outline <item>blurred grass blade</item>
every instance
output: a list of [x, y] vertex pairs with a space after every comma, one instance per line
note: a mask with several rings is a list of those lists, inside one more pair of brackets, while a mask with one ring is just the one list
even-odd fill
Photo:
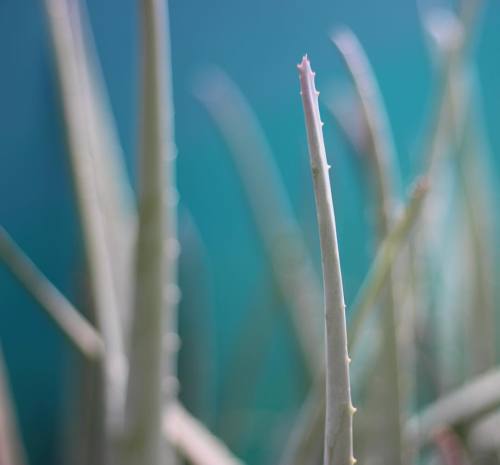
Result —
[[321, 295], [319, 281], [304, 243], [300, 229], [295, 220], [278, 168], [275, 164], [271, 149], [255, 116], [238, 88], [222, 70], [213, 68], [200, 77], [195, 93], [214, 120], [226, 141], [245, 190], [262, 242], [270, 259], [274, 276], [283, 296], [291, 311], [297, 337], [312, 379], [318, 374], [323, 356], [318, 342], [323, 338], [320, 321]]
[[141, 50], [142, 62], [139, 173], [139, 224], [136, 255], [134, 312], [131, 333], [129, 381], [127, 395], [127, 443], [123, 463], [148, 465], [171, 464], [175, 459], [171, 445], [164, 441], [161, 432], [162, 412], [175, 398], [176, 354], [168, 340], [176, 330], [176, 309], [179, 292], [176, 282], [176, 266], [178, 247], [176, 236], [176, 215], [177, 197], [174, 168], [175, 153], [173, 121], [173, 108], [170, 69], [170, 53], [167, 6], [165, 0], [145, 0], [139, 2], [140, 8], [142, 46]]
[[[368, 140], [368, 156], [375, 194], [376, 217], [379, 243], [386, 237], [390, 230], [395, 206], [396, 183], [399, 189], [400, 179], [395, 168], [396, 158], [389, 126], [373, 71], [361, 45], [355, 35], [348, 28], [342, 28], [333, 34], [332, 39], [340, 53], [351, 76], [358, 95], [367, 130]], [[385, 308], [381, 316], [383, 331], [382, 347], [376, 361], [378, 369], [374, 371], [377, 375], [372, 381], [372, 387], [362, 413], [366, 421], [359, 420], [361, 425], [369, 421], [367, 433], [358, 429], [366, 438], [364, 442], [369, 442], [365, 451], [360, 450], [359, 455], [363, 452], [373, 458], [374, 454], [384, 463], [398, 464], [402, 459], [401, 428], [401, 403], [399, 363], [398, 357], [399, 353], [397, 331], [401, 308], [399, 295], [389, 270], [386, 287], [382, 290], [381, 306]], [[364, 461], [364, 456], [359, 457]]]
[[313, 73], [308, 60], [305, 56], [299, 66], [300, 85], [306, 125], [312, 175], [315, 194], [322, 260], [325, 303], [326, 353], [326, 401], [324, 465], [344, 465], [354, 463], [352, 437], [352, 418], [355, 410], [351, 402], [347, 346], [347, 337], [345, 309], [334, 213], [326, 154], [323, 138], [318, 101], [318, 93], [315, 87]]
[[[443, 155], [446, 137], [454, 118], [451, 91], [453, 84], [454, 77], [463, 62], [472, 39], [476, 20], [484, 4], [484, 0], [472, 0], [464, 2], [460, 17], [453, 24], [458, 24], [458, 28], [454, 26], [452, 30], [441, 31], [445, 37], [441, 44], [443, 48], [443, 58], [437, 79], [437, 83], [430, 118], [429, 132], [423, 146], [422, 161], [424, 165], [424, 170], [432, 174], [434, 167]], [[432, 36], [432, 18], [436, 11], [432, 10], [425, 13], [424, 25]]]
[[83, 236], [89, 277], [92, 306], [96, 312], [99, 330], [102, 335], [105, 346], [105, 358], [104, 356], [106, 422], [108, 431], [116, 429], [120, 424], [123, 410], [127, 369], [120, 313], [115, 292], [110, 253], [106, 245], [106, 236], [103, 207], [99, 197], [98, 180], [94, 161], [97, 156], [89, 134], [90, 130], [86, 116], [85, 94], [80, 73], [80, 67], [71, 28], [70, 14], [65, 0], [45, 0], [59, 81], [73, 179]]
[[332, 35], [331, 39], [339, 51], [350, 74], [358, 96], [363, 117], [367, 129], [366, 133], [368, 140], [367, 153], [373, 172], [373, 178], [375, 182], [375, 191], [377, 195], [376, 205], [379, 210], [377, 215], [379, 224], [379, 236], [385, 236], [387, 228], [382, 223], [391, 217], [396, 207], [395, 200], [401, 188], [401, 184], [395, 151], [387, 115], [383, 104], [381, 95], [373, 71], [362, 47], [357, 38], [350, 29], [343, 27]]
[[86, 121], [88, 138], [91, 145], [91, 156], [99, 201], [103, 214], [104, 231], [106, 246], [109, 251], [115, 290], [121, 314], [124, 332], [127, 337], [131, 308], [132, 295], [131, 290], [133, 245], [135, 238], [137, 221], [133, 193], [125, 170], [123, 154], [118, 139], [100, 67], [84, 5], [80, 1], [68, 2], [69, 15], [74, 42], [74, 50], [80, 83], [80, 89], [83, 94], [81, 101], [85, 108], [83, 113]]
[[395, 259], [405, 242], [422, 208], [429, 186], [426, 178], [421, 178], [415, 185], [411, 194], [409, 201], [400, 218], [398, 219], [386, 238], [381, 243], [379, 249], [361, 288], [352, 306], [353, 318], [349, 328], [349, 339], [351, 347], [356, 344], [359, 332], [377, 299], [389, 275]]
[[405, 429], [405, 434], [412, 443], [422, 446], [432, 439], [432, 435], [441, 428], [446, 427], [451, 428], [469, 423], [492, 411], [500, 406], [500, 370], [495, 369], [477, 377], [460, 388], [442, 397], [419, 413], [408, 422]]
[[97, 359], [103, 355], [103, 341], [97, 332], [78, 311], [37, 268], [10, 237], [4, 229], [0, 226], [0, 258], [13, 274], [36, 300], [76, 349], [89, 359]]
[[180, 403], [172, 403], [167, 409], [163, 421], [163, 430], [168, 439], [191, 464], [196, 465], [243, 465], [243, 462], [233, 455], [225, 445], [218, 438], [213, 435], [197, 420], [188, 413]]
[[496, 453], [498, 450], [498, 446], [500, 443], [500, 411], [496, 409], [493, 413], [482, 416], [467, 429], [466, 436], [466, 442], [468, 447], [472, 450], [482, 452], [492, 452]]
[[[359, 338], [367, 324], [376, 302], [394, 264], [395, 259], [405, 244], [422, 208], [424, 199], [429, 188], [425, 179], [421, 179], [415, 186], [406, 207], [389, 234], [382, 243], [357, 295], [351, 311], [353, 315], [348, 328], [348, 335], [349, 349], [355, 358], [358, 353], [357, 347], [361, 342]], [[309, 457], [309, 451], [315, 450], [312, 440], [322, 440], [314, 435], [310, 431], [322, 431], [323, 413], [317, 406], [325, 404], [325, 391], [316, 385], [312, 388], [304, 405], [299, 419], [285, 448], [284, 457], [287, 461], [281, 461], [282, 465], [297, 465], [302, 464], [296, 458]], [[356, 371], [357, 378], [351, 381], [356, 383], [356, 389], [362, 389], [358, 384], [365, 382], [365, 375], [363, 371]], [[318, 384], [324, 382], [324, 371]], [[303, 421], [307, 422], [307, 427], [302, 424]], [[369, 368], [365, 362], [363, 368]]]
[[0, 345], [0, 463], [3, 465], [27, 465], [26, 454], [22, 443], [15, 416], [13, 399], [10, 393], [8, 378], [2, 350]]

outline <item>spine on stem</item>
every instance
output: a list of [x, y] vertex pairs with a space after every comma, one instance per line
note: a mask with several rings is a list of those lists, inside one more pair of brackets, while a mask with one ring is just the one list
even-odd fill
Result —
[[329, 166], [327, 162], [318, 103], [318, 94], [314, 82], [314, 74], [311, 69], [309, 60], [306, 55], [298, 66], [302, 99], [304, 111], [317, 213], [322, 261], [325, 305], [326, 353], [326, 403], [324, 461], [324, 465], [354, 465], [352, 433], [352, 419], [355, 411], [351, 401], [345, 308], [335, 221], [329, 175]]

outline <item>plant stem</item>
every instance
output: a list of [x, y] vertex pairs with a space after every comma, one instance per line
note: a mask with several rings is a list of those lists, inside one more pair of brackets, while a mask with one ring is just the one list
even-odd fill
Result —
[[85, 94], [80, 74], [70, 22], [68, 6], [65, 0], [45, 0], [54, 49], [62, 100], [72, 172], [84, 241], [85, 252], [89, 276], [92, 305], [96, 312], [99, 330], [105, 345], [105, 356], [103, 361], [105, 400], [105, 420], [108, 433], [113, 434], [121, 423], [124, 403], [127, 369], [120, 312], [115, 291], [110, 252], [106, 246], [106, 229], [93, 160], [99, 156], [95, 151], [89, 132], [90, 130], [86, 116]]
[[213, 435], [197, 420], [188, 413], [180, 403], [172, 403], [166, 410], [163, 421], [163, 430], [165, 435], [168, 439], [182, 454], [191, 463], [195, 465], [243, 465], [243, 462], [233, 455], [225, 445], [218, 438]]
[[22, 443], [15, 415], [14, 407], [14, 402], [10, 392], [7, 371], [1, 346], [0, 347], [0, 463], [3, 465], [23, 465], [27, 464], [26, 456], [26, 452]]
[[326, 374], [326, 400], [324, 465], [349, 465], [354, 463], [352, 437], [352, 416], [355, 411], [351, 402], [347, 346], [346, 317], [335, 222], [326, 155], [318, 104], [318, 94], [314, 84], [314, 78], [308, 58], [304, 57], [302, 62], [298, 65], [305, 118], [319, 229], [322, 261], [325, 302]]
[[[390, 233], [381, 244], [352, 306], [353, 317], [348, 328], [348, 334], [349, 350], [356, 356], [360, 337], [383, 287], [387, 282], [387, 278], [397, 256], [405, 244], [422, 208], [423, 202], [429, 187], [424, 177], [416, 183], [409, 200], [401, 216], [397, 219]], [[300, 419], [292, 432], [289, 442], [286, 446], [282, 461], [283, 465], [297, 465], [304, 463], [298, 458], [309, 457], [309, 451], [316, 450], [311, 441], [317, 441], [317, 437], [310, 431], [322, 431], [321, 423], [324, 419], [324, 413], [316, 406], [325, 404], [325, 391], [318, 386], [325, 383], [325, 374], [323, 370], [317, 384], [313, 385], [301, 412]], [[358, 376], [361, 384], [365, 378], [362, 371]], [[303, 425], [301, 421], [305, 422], [307, 426]], [[356, 385], [359, 390], [361, 386]]]
[[500, 405], [500, 370], [494, 369], [474, 379], [463, 386], [439, 399], [407, 422], [405, 429], [405, 436], [412, 442], [421, 446], [431, 440], [434, 432], [443, 427], [452, 427], [469, 423], [494, 410]]
[[136, 252], [135, 287], [135, 300], [131, 334], [129, 381], [127, 395], [127, 443], [124, 463], [148, 465], [171, 464], [175, 462], [175, 454], [170, 444], [164, 441], [161, 432], [162, 412], [176, 398], [175, 365], [176, 353], [170, 340], [175, 332], [176, 309], [179, 293], [176, 283], [176, 266], [178, 247], [176, 236], [176, 214], [177, 194], [175, 188], [174, 165], [175, 156], [170, 69], [170, 58], [167, 9], [165, 0], [145, 0], [139, 2], [142, 24], [142, 43], [141, 140], [139, 163], [139, 226]]
[[100, 358], [103, 354], [104, 347], [102, 339], [95, 329], [43, 274], [15, 243], [4, 229], [0, 226], [0, 257], [12, 273], [35, 299], [46, 312], [70, 342], [87, 358], [92, 360]]
[[312, 261], [303, 240], [299, 225], [296, 223], [286, 190], [274, 160], [271, 148], [256, 117], [244, 97], [236, 86], [222, 70], [213, 68], [202, 76], [195, 90], [197, 96], [207, 109], [219, 128], [227, 143], [236, 168], [244, 186], [249, 204], [265, 249], [271, 261], [271, 269], [284, 299], [289, 307], [300, 347], [311, 378], [317, 377], [322, 363], [322, 355], [319, 342], [322, 337], [320, 311], [322, 303], [319, 280], [312, 265]]

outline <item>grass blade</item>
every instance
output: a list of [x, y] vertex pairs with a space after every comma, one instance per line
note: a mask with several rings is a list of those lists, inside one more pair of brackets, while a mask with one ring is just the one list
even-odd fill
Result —
[[13, 400], [10, 394], [10, 390], [8, 385], [7, 372], [1, 347], [0, 345], [0, 463], [3, 465], [23, 465], [27, 464], [26, 455], [17, 426], [17, 422], [15, 417]]
[[243, 462], [233, 455], [225, 445], [216, 437], [207, 430], [204, 425], [190, 415], [180, 403], [174, 403], [168, 407], [163, 420], [163, 430], [168, 439], [191, 464], [198, 465], [243, 465]]
[[421, 446], [431, 440], [434, 433], [441, 428], [467, 424], [492, 411], [500, 406], [500, 370], [494, 369], [478, 377], [436, 401], [406, 423], [405, 434], [411, 442]]
[[15, 243], [4, 229], [0, 226], [0, 258], [12, 273], [35, 299], [66, 337], [76, 348], [81, 354], [90, 359], [99, 359], [103, 354], [103, 342], [100, 336], [92, 326], [79, 312], [42, 273]]
[[141, 15], [142, 43], [141, 137], [139, 164], [139, 224], [136, 254], [135, 285], [135, 299], [131, 335], [129, 381], [127, 395], [127, 443], [124, 463], [150, 465], [174, 462], [174, 455], [169, 443], [164, 441], [161, 432], [162, 412], [176, 397], [173, 380], [176, 372], [176, 355], [167, 339], [175, 330], [176, 307], [179, 292], [176, 283], [176, 265], [178, 246], [176, 235], [176, 210], [177, 194], [175, 190], [174, 167], [175, 155], [170, 74], [170, 59], [167, 3], [162, 0], [145, 0], [139, 2]]
[[318, 104], [318, 94], [314, 84], [314, 76], [308, 60], [305, 56], [298, 67], [305, 118], [319, 229], [322, 261], [325, 299], [326, 359], [326, 401], [324, 465], [346, 465], [354, 463], [352, 437], [352, 418], [355, 411], [351, 402], [347, 346], [347, 338], [345, 308], [332, 198], [325, 150]]
[[98, 156], [94, 151], [86, 114], [85, 92], [79, 71], [68, 6], [65, 0], [46, 0], [45, 2], [53, 44], [58, 75], [74, 186], [83, 234], [86, 260], [88, 268], [92, 306], [96, 312], [99, 330], [105, 345], [105, 354], [103, 366], [105, 381], [105, 415], [108, 432], [114, 431], [121, 424], [124, 403], [127, 368], [120, 312], [115, 291], [110, 252], [106, 246], [104, 214], [99, 196], [95, 167], [92, 160]]
[[307, 366], [313, 379], [320, 370], [322, 355], [319, 342], [323, 337], [320, 322], [321, 294], [319, 280], [312, 265], [312, 261], [305, 246], [300, 229], [296, 221], [270, 147], [256, 118], [244, 97], [236, 86], [222, 70], [214, 68], [202, 76], [196, 89], [196, 95], [206, 108], [216, 123], [228, 145], [239, 175], [243, 183], [247, 196], [260, 236], [271, 262], [271, 268], [284, 299], [290, 308], [296, 333]]

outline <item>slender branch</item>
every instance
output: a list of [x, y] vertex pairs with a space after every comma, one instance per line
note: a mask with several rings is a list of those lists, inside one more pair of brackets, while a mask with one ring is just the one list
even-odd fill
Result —
[[318, 94], [314, 84], [314, 76], [308, 60], [306, 56], [298, 66], [308, 140], [311, 166], [315, 195], [320, 238], [325, 299], [326, 359], [326, 404], [325, 427], [325, 452], [324, 461], [325, 465], [346, 465], [354, 463], [352, 444], [352, 417], [355, 410], [352, 405], [351, 400], [349, 376], [345, 308], [334, 214], [327, 162], [318, 103]]
[[119, 142], [93, 38], [83, 1], [67, 1], [71, 30], [74, 44], [73, 51], [80, 81], [82, 112], [86, 122], [93, 171], [104, 227], [104, 237], [109, 254], [114, 286], [125, 340], [128, 335], [132, 302], [131, 283], [132, 276], [133, 244], [135, 240], [137, 218], [133, 193], [126, 173], [123, 154]]
[[92, 160], [97, 156], [89, 133], [90, 129], [85, 114], [86, 110], [84, 86], [79, 73], [80, 69], [71, 28], [70, 14], [66, 0], [45, 0], [53, 44], [59, 80], [73, 179], [83, 234], [86, 258], [88, 268], [92, 306], [96, 311], [99, 330], [105, 345], [104, 369], [105, 383], [106, 428], [110, 432], [114, 432], [120, 423], [123, 411], [127, 370], [120, 313], [115, 291], [110, 252], [106, 245], [105, 223], [103, 217], [102, 203], [99, 198], [99, 190], [97, 186], [97, 178]]
[[349, 328], [349, 339], [351, 347], [355, 345], [360, 331], [380, 293], [388, 277], [396, 257], [406, 240], [422, 208], [426, 195], [429, 190], [429, 185], [426, 178], [420, 178], [416, 183], [411, 194], [409, 201], [403, 213], [380, 246], [375, 258], [356, 298], [352, 306], [353, 310], [353, 318]]
[[372, 69], [365, 53], [357, 38], [350, 29], [343, 27], [332, 35], [331, 39], [339, 51], [350, 74], [358, 95], [364, 122], [367, 128], [368, 146], [368, 155], [372, 165], [373, 177], [375, 182], [377, 198], [376, 204], [379, 209], [378, 219], [380, 231], [379, 235], [383, 237], [387, 234], [387, 224], [392, 216], [395, 208], [395, 196], [400, 188], [399, 170], [395, 168], [397, 161], [389, 123], [380, 92]]
[[[351, 76], [357, 92], [367, 131], [369, 145], [368, 156], [371, 177], [374, 185], [377, 227], [379, 243], [388, 235], [392, 224], [396, 195], [396, 186], [400, 181], [395, 169], [396, 159], [389, 125], [373, 71], [361, 45], [353, 32], [343, 27], [332, 36], [332, 40], [339, 51]], [[373, 447], [369, 447], [366, 453], [371, 456], [378, 455], [382, 462], [395, 464], [401, 463], [402, 457], [401, 428], [401, 402], [398, 341], [397, 332], [397, 320], [401, 309], [398, 300], [399, 295], [390, 271], [383, 291], [381, 306], [384, 310], [381, 315], [383, 334], [382, 344], [376, 360], [380, 383], [374, 383], [362, 414], [368, 419], [377, 418], [377, 430], [367, 432]]]
[[494, 410], [500, 406], [500, 370], [494, 369], [468, 383], [447, 395], [443, 396], [414, 417], [410, 419], [405, 428], [405, 434], [409, 441], [419, 446], [423, 445], [431, 440], [434, 433], [441, 428], [467, 424]]
[[0, 463], [3, 465], [23, 465], [27, 464], [26, 455], [17, 424], [14, 408], [14, 402], [10, 392], [7, 372], [1, 346], [0, 347]]
[[243, 462], [233, 455], [229, 449], [200, 422], [189, 414], [181, 404], [174, 402], [167, 409], [163, 418], [163, 430], [164, 434], [168, 439], [191, 464], [198, 465], [243, 465]]
[[175, 462], [174, 453], [169, 443], [164, 441], [161, 434], [162, 411], [175, 399], [176, 352], [167, 339], [176, 331], [176, 309], [179, 293], [176, 283], [176, 266], [178, 247], [176, 236], [176, 212], [177, 194], [175, 190], [174, 165], [175, 155], [170, 74], [170, 57], [167, 7], [165, 0], [144, 0], [139, 2], [142, 24], [142, 46], [141, 135], [139, 163], [139, 226], [136, 253], [135, 286], [135, 300], [131, 336], [129, 381], [127, 395], [127, 415], [126, 424], [128, 436], [124, 463], [150, 465]]
[[12, 273], [35, 299], [71, 343], [86, 357], [90, 359], [96, 359], [102, 356], [104, 348], [102, 339], [95, 329], [43, 274], [23, 252], [11, 238], [4, 228], [0, 227], [0, 258]]
[[237, 87], [221, 69], [213, 68], [202, 76], [195, 90], [196, 95], [203, 104], [216, 123], [228, 145], [237, 170], [244, 186], [249, 204], [261, 238], [272, 265], [271, 269], [282, 294], [292, 313], [292, 318], [306, 364], [312, 377], [316, 377], [320, 369], [322, 356], [319, 342], [323, 336], [321, 329], [320, 312], [322, 301], [319, 280], [312, 265], [312, 261], [303, 240], [299, 225], [295, 221], [286, 190], [273, 157], [272, 151], [259, 123], [248, 103]]
[[489, 452], [497, 451], [500, 443], [500, 411], [497, 410], [492, 413], [484, 415], [470, 425], [466, 433], [466, 442], [469, 449], [474, 451]]
[[[397, 219], [390, 233], [382, 243], [357, 295], [351, 310], [353, 316], [348, 327], [348, 334], [349, 350], [353, 352], [353, 357], [357, 357], [358, 351], [359, 339], [383, 287], [394, 264], [395, 259], [407, 241], [410, 233], [418, 219], [426, 194], [429, 188], [425, 178], [416, 183], [409, 200], [401, 216]], [[308, 451], [314, 451], [314, 445], [311, 441], [317, 441], [317, 437], [311, 434], [311, 431], [321, 431], [321, 423], [324, 419], [323, 412], [316, 407], [325, 403], [325, 391], [314, 384], [302, 409], [300, 419], [306, 419], [307, 427], [298, 422], [285, 449], [282, 462], [283, 465], [300, 464], [298, 457], [308, 457]], [[360, 388], [359, 384], [364, 382], [365, 377], [362, 371], [357, 376], [355, 385]], [[325, 382], [325, 374], [323, 370], [318, 385]]]

